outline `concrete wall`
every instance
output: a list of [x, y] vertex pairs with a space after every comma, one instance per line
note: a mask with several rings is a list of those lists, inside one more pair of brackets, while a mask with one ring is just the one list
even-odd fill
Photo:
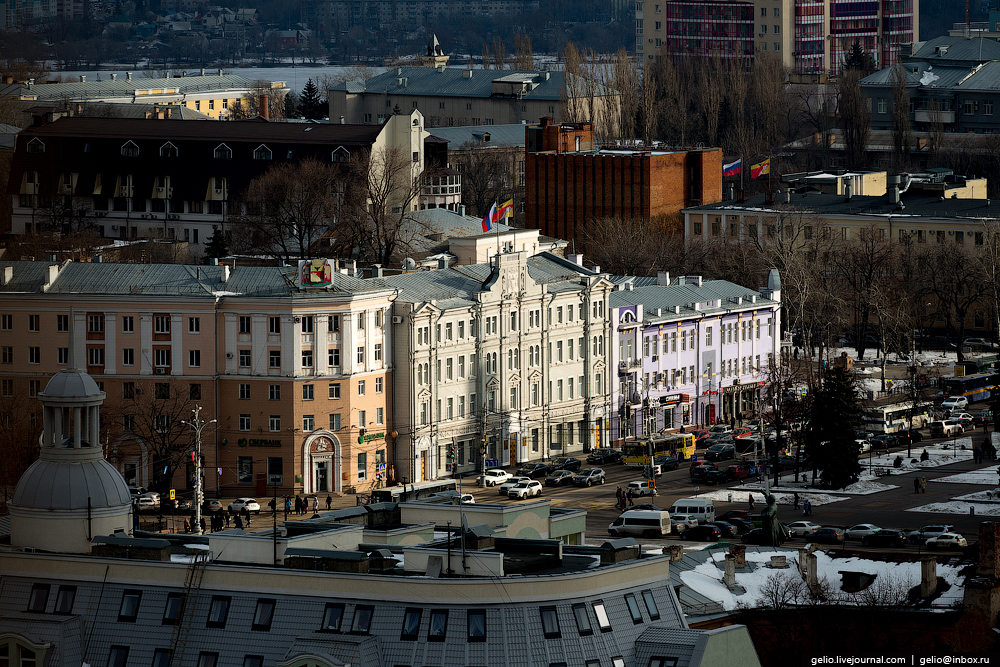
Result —
[[477, 503], [469, 505], [448, 505], [424, 503], [400, 503], [403, 523], [411, 524], [431, 522], [442, 527], [450, 521], [452, 526], [460, 526], [464, 514], [469, 526], [485, 524], [491, 527], [507, 526], [506, 536], [517, 538], [537, 538], [548, 539], [550, 535], [549, 509], [550, 501], [541, 500], [515, 505], [490, 505]]

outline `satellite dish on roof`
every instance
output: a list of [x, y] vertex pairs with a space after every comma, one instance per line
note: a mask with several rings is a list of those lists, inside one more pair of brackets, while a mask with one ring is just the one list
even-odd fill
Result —
[[407, 270], [411, 270], [416, 268], [416, 264], [415, 260], [409, 257], [405, 257], [403, 261], [403, 268]]

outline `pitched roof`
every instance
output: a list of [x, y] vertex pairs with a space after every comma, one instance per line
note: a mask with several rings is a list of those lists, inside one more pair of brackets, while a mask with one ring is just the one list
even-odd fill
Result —
[[490, 141], [484, 145], [510, 146], [523, 147], [525, 143], [525, 124], [504, 124], [502, 125], [489, 125], [428, 128], [428, 132], [433, 136], [448, 141], [450, 150], [455, 150], [468, 143], [479, 143], [483, 142], [485, 134], [490, 134]]
[[[762, 298], [757, 291], [725, 280], [703, 280], [701, 286], [688, 282], [683, 278], [676, 278], [668, 285], [648, 284], [650, 279], [642, 280], [639, 284], [633, 283], [633, 289], [618, 289], [610, 294], [608, 302], [610, 308], [620, 308], [642, 304], [643, 308], [643, 320], [647, 322], [690, 318], [691, 313], [709, 314], [728, 311], [736, 307], [766, 307], [779, 303], [769, 299]], [[721, 302], [719, 307], [704, 307], [705, 302], [712, 302], [717, 300]], [[696, 303], [704, 304], [702, 308], [696, 311], [690, 306]], [[734, 305], [742, 298], [742, 306]], [[615, 282], [627, 280], [624, 276]], [[680, 309], [679, 313], [674, 311], [675, 307]]]
[[137, 91], [176, 89], [182, 94], [187, 94], [214, 91], [233, 91], [234, 95], [253, 88], [256, 81], [243, 76], [230, 74], [218, 74], [184, 77], [156, 78], [120, 78], [95, 81], [36, 84], [23, 84], [19, 83], [0, 85], [0, 97], [33, 97], [40, 100], [91, 99], [134, 97]]
[[[486, 98], [493, 97], [493, 81], [532, 82], [532, 88], [524, 93], [519, 99], [536, 100], [560, 100], [560, 90], [565, 85], [563, 72], [472, 70], [460, 68], [402, 67], [393, 69], [362, 82], [344, 82], [329, 89], [351, 93], [372, 93], [392, 95], [429, 95], [447, 97], [475, 97]], [[405, 85], [400, 85], [400, 79], [405, 79]], [[471, 77], [465, 74], [471, 71]]]
[[[963, 36], [957, 37], [944, 35], [921, 43], [913, 44], [918, 49], [906, 60], [957, 61], [983, 62], [994, 60], [1000, 60], [1000, 42], [988, 38], [968, 39]], [[941, 53], [941, 47], [946, 47], [945, 51]]]

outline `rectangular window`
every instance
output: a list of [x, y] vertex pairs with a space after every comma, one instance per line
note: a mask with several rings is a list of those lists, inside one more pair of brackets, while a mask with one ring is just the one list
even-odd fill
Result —
[[162, 619], [162, 624], [167, 625], [176, 624], [180, 618], [181, 610], [184, 596], [180, 593], [169, 593], [167, 599]]
[[243, 667], [263, 667], [264, 657], [259, 655], [246, 655], [244, 658]]
[[154, 318], [154, 333], [159, 334], [170, 334], [170, 321], [171, 319], [169, 315], [156, 315]]
[[328, 399], [341, 399], [341, 387], [340, 383], [330, 383], [328, 386]]
[[129, 647], [123, 646], [111, 646], [109, 656], [108, 667], [126, 667]]
[[276, 415], [269, 415], [269, 430], [272, 432], [278, 432], [281, 430], [280, 421], [280, 416]]
[[422, 613], [422, 609], [416, 608], [406, 608], [404, 615], [403, 626], [401, 630], [400, 640], [413, 640], [417, 639], [419, 633], [419, 629]]
[[[30, 364], [40, 364], [40, 347], [29, 347], [28, 350], [29, 351], [28, 360]], [[95, 363], [90, 365], [103, 365], [103, 348], [92, 348], [88, 351], [99, 350], [101, 355], [101, 363]]]
[[270, 384], [269, 387], [269, 400], [275, 401], [280, 400], [281, 394], [281, 385], [275, 384]]
[[303, 415], [303, 425], [302, 427], [304, 432], [311, 432], [315, 430], [315, 426], [314, 415]]
[[365, 348], [362, 346], [357, 348], [357, 364], [364, 364], [365, 360]]
[[[28, 330], [31, 332], [38, 332], [40, 328], [40, 319], [39, 315], [33, 314], [28, 316]], [[100, 317], [101, 326], [99, 330], [95, 331], [89, 328], [88, 332], [96, 333], [103, 332], [103, 316], [89, 316], [92, 318]]]
[[12, 329], [13, 316], [10, 314], [3, 314], [0, 318], [0, 330], [7, 331], [11, 331]]
[[587, 610], [587, 609], [585, 604], [577, 604], [572, 607], [578, 628], [579, 634], [582, 636], [594, 634]]
[[134, 622], [137, 618], [141, 597], [141, 591], [135, 590], [126, 590], [123, 594], [118, 619], [119, 621], [128, 622]]
[[611, 623], [603, 602], [596, 602], [593, 606], [598, 622], [598, 625], [602, 632], [607, 632], [611, 630]]
[[625, 594], [625, 600], [634, 624], [639, 624], [643, 622], [642, 614], [634, 595], [632, 594]]
[[171, 660], [171, 651], [168, 649], [155, 649], [151, 667], [169, 667]]
[[47, 600], [50, 589], [50, 585], [46, 584], [34, 584], [31, 591], [27, 611], [38, 613], [44, 613], [47, 605]]
[[239, 349], [238, 352], [238, 361], [239, 367], [246, 368], [250, 367], [251, 363], [251, 350], [247, 349]]
[[303, 316], [300, 323], [302, 333], [314, 333], [314, 318], [311, 316]]
[[342, 604], [336, 604], [328, 603], [325, 609], [320, 630], [327, 632], [339, 632], [341, 623], [344, 613], [345, 606]]
[[251, 428], [251, 418], [250, 414], [239, 414], [239, 431], [249, 431]]
[[340, 331], [340, 315], [328, 315], [328, 330], [331, 332], [336, 333]]
[[660, 616], [651, 590], [642, 591], [642, 595], [646, 608], [651, 620], [658, 620]]
[[0, 361], [5, 364], [13, 364], [13, 350], [12, 346], [2, 346], [0, 349]]
[[200, 333], [200, 317], [188, 317], [188, 332], [193, 334]]
[[359, 453], [357, 459], [357, 477], [359, 481], [363, 481], [367, 479], [367, 453]]
[[57, 364], [64, 365], [68, 364], [68, 347], [58, 347], [57, 350]]
[[486, 614], [485, 610], [469, 610], [467, 613], [467, 640], [470, 642], [486, 642]]
[[271, 335], [280, 335], [281, 331], [281, 318], [277, 316], [268, 316], [268, 333]]
[[239, 383], [239, 400], [249, 400], [251, 396], [251, 385], [247, 383]]
[[206, 627], [211, 628], [224, 628], [227, 620], [231, 598], [227, 596], [213, 596], [211, 602]]
[[546, 638], [560, 638], [561, 636], [556, 607], [541, 607], [540, 612], [544, 636]]
[[68, 315], [57, 315], [57, 332], [68, 332], [69, 328], [69, 319]]
[[301, 355], [301, 364], [303, 368], [313, 368], [313, 352], [310, 348], [310, 350], [302, 350]]
[[281, 369], [281, 350], [269, 350], [269, 368], [276, 369]]
[[340, 430], [341, 426], [341, 415], [338, 413], [331, 413], [329, 416], [329, 429], [335, 431]]
[[371, 606], [358, 606], [355, 610], [351, 630], [351, 634], [360, 634], [369, 635], [374, 608]]
[[239, 326], [238, 333], [241, 334], [251, 334], [252, 321], [250, 316], [239, 316], [238, 321]]
[[200, 652], [198, 660], [197, 667], [216, 667], [218, 659], [218, 653], [212, 652]]
[[200, 367], [200, 350], [189, 350], [189, 367], [195, 368]]
[[314, 384], [303, 384], [302, 387], [302, 400], [314, 400]]
[[275, 599], [258, 599], [252, 626], [252, 631], [269, 631], [271, 626], [275, 607]]
[[360, 380], [358, 383], [358, 388], [357, 390], [358, 396], [365, 396], [366, 390], [366, 381]]
[[441, 642], [445, 641], [447, 628], [448, 614], [448, 610], [434, 610], [431, 612], [427, 640], [434, 642]]
[[55, 608], [53, 611], [54, 614], [71, 614], [75, 600], [76, 586], [60, 586], [57, 595]]
[[328, 365], [331, 367], [336, 368], [340, 366], [340, 348], [330, 348], [328, 351]]

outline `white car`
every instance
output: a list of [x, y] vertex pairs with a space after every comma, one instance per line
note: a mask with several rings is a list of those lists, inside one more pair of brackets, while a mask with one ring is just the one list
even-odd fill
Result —
[[475, 497], [471, 494], [462, 494], [460, 497], [460, 504], [475, 504]]
[[942, 403], [942, 409], [949, 411], [954, 411], [967, 408], [968, 406], [968, 401], [966, 397], [962, 396], [949, 396], [944, 399]]
[[872, 535], [881, 530], [881, 527], [873, 524], [858, 524], [846, 529], [845, 536], [849, 539], [861, 539], [867, 536]]
[[967, 419], [971, 420], [974, 417], [970, 414], [965, 412], [957, 411], [959, 412], [954, 412], [949, 416], [949, 420], [955, 421], [963, 419]]
[[520, 476], [513, 476], [499, 486], [498, 493], [503, 496], [507, 496], [510, 490], [519, 483], [530, 481], [530, 477]]
[[485, 486], [496, 486], [502, 484], [507, 481], [512, 477], [511, 473], [501, 469], [489, 469], [478, 479], [485, 480]]
[[512, 487], [507, 494], [509, 498], [524, 499], [541, 496], [543, 488], [541, 482], [534, 480], [521, 482]]
[[137, 499], [137, 504], [140, 511], [147, 509], [155, 509], [156, 505], [152, 497], [145, 495], [140, 495]]
[[260, 506], [256, 500], [252, 498], [239, 498], [229, 504], [228, 507], [229, 512], [234, 514], [242, 512], [244, 508], [253, 513], [258, 514], [260, 513]]
[[140, 498], [145, 497], [150, 498], [153, 502], [154, 506], [160, 506], [160, 494], [155, 491], [147, 491], [139, 496]]
[[960, 534], [949, 532], [945, 532], [930, 538], [925, 542], [925, 546], [930, 549], [933, 548], [963, 548], [967, 546], [967, 540]]
[[678, 513], [676, 514], [671, 514], [672, 532], [679, 534], [689, 528], [699, 525], [699, 520], [695, 517], [691, 515]]
[[872, 446], [870, 441], [862, 439], [856, 439], [855, 442], [859, 447], [859, 452], [866, 452], [870, 450]]
[[788, 524], [790, 535], [806, 537], [816, 532], [821, 526], [810, 521], [797, 521], [792, 523]]

